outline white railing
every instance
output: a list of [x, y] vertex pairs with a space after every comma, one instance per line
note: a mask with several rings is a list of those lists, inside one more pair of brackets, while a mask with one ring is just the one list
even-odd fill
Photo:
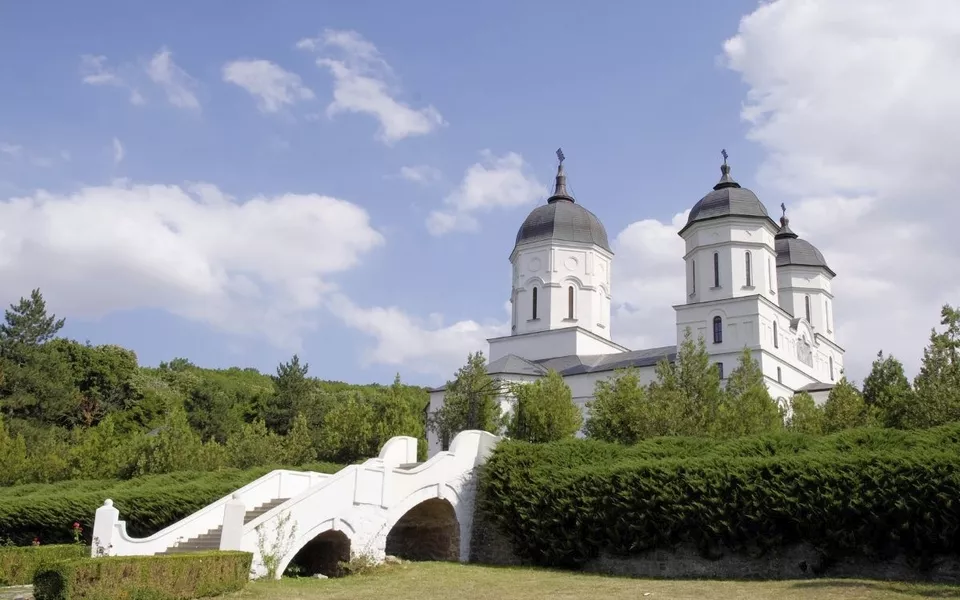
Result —
[[225, 505], [232, 500], [242, 501], [248, 511], [276, 499], [294, 497], [331, 476], [323, 473], [274, 470], [241, 488], [232, 494], [223, 497], [185, 518], [146, 538], [133, 538], [127, 533], [125, 521], [119, 520], [119, 512], [109, 499], [97, 510], [93, 532], [94, 541], [90, 555], [95, 556], [102, 550], [103, 554], [120, 556], [129, 555], [149, 555], [164, 551], [177, 543], [207, 532], [222, 525]]

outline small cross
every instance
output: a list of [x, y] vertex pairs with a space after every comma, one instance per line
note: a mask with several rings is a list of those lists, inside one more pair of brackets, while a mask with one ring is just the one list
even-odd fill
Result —
[[564, 161], [565, 157], [563, 153], [561, 148], [557, 148], [556, 154], [560, 164]]
[[723, 164], [726, 165], [727, 163], [728, 154], [726, 150], [722, 148], [721, 153], [723, 157]]

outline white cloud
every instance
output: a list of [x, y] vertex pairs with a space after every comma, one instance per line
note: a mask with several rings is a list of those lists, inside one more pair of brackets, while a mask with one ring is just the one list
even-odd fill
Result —
[[22, 152], [23, 148], [19, 145], [2, 142], [0, 142], [0, 152], [14, 158], [16, 158], [20, 156]]
[[277, 112], [286, 105], [291, 105], [299, 101], [314, 99], [314, 94], [310, 89], [304, 86], [299, 75], [286, 71], [281, 67], [267, 60], [237, 60], [224, 65], [222, 72], [224, 81], [236, 84], [257, 98], [259, 108], [262, 112], [271, 113]]
[[121, 142], [118, 138], [114, 137], [112, 142], [113, 150], [113, 156], [114, 164], [118, 164], [124, 159], [125, 155], [125, 150]]
[[426, 185], [437, 181], [441, 179], [442, 175], [440, 171], [434, 167], [427, 165], [418, 165], [416, 166], [403, 166], [400, 170], [400, 176], [405, 179], [412, 182]]
[[108, 57], [101, 55], [88, 55], [81, 55], [81, 74], [82, 82], [89, 85], [104, 85], [122, 88], [128, 90], [130, 102], [135, 105], [144, 105], [145, 100], [138, 90], [130, 85], [118, 72], [105, 66]]
[[464, 364], [469, 353], [481, 350], [486, 352], [488, 338], [506, 335], [509, 331], [508, 321], [500, 323], [495, 322], [481, 323], [471, 320], [461, 321], [445, 326], [441, 315], [433, 314], [426, 319], [418, 319], [395, 307], [360, 308], [343, 295], [335, 293], [328, 296], [328, 308], [347, 325], [374, 338], [377, 343], [364, 355], [364, 362], [368, 364], [402, 365], [419, 373], [434, 375], [441, 379], [451, 377], [458, 367]]
[[161, 48], [152, 58], [146, 68], [147, 74], [152, 81], [160, 86], [166, 94], [168, 100], [174, 107], [200, 111], [200, 103], [193, 91], [197, 86], [196, 81], [173, 61], [171, 52], [165, 48]]
[[289, 194], [236, 201], [211, 184], [175, 185], [145, 185], [120, 181], [108, 186], [85, 187], [67, 195], [39, 191], [31, 196], [0, 201], [0, 279], [5, 302], [38, 286], [64, 316], [93, 317], [124, 309], [157, 308], [231, 332], [258, 335], [284, 347], [296, 347], [304, 330], [309, 329], [325, 295], [336, 290], [334, 275], [357, 266], [363, 256], [384, 243], [384, 237], [370, 226], [368, 212], [355, 204], [326, 196]]
[[324, 56], [317, 59], [317, 65], [329, 69], [334, 79], [334, 100], [326, 109], [327, 117], [332, 117], [342, 112], [365, 113], [375, 117], [380, 123], [379, 139], [388, 145], [407, 137], [427, 134], [446, 124], [443, 117], [432, 105], [424, 108], [416, 109], [396, 99], [396, 92], [388, 82], [393, 76], [392, 70], [374, 45], [354, 31], [325, 30], [319, 38], [307, 38], [297, 42], [297, 48], [310, 51], [318, 51], [324, 48], [338, 49], [342, 56], [339, 60]]
[[497, 158], [489, 151], [485, 150], [482, 154], [482, 160], [468, 168], [459, 187], [443, 201], [448, 208], [431, 212], [425, 224], [432, 235], [440, 235], [454, 231], [475, 231], [479, 226], [474, 214], [502, 208], [512, 208], [532, 203], [544, 195], [547, 188], [530, 173], [521, 155], [511, 152]]

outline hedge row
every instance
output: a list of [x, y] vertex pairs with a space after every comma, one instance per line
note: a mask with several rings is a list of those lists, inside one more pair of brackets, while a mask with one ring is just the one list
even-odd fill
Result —
[[249, 578], [252, 554], [241, 552], [210, 552], [171, 555], [91, 558], [61, 562], [37, 573], [34, 579], [34, 595], [37, 600], [177, 600], [214, 596], [242, 589]]
[[71, 544], [65, 545], [14, 547], [0, 547], [0, 586], [26, 585], [31, 583], [36, 572], [56, 562], [89, 556], [90, 550], [88, 546]]
[[[630, 449], [579, 441], [542, 445], [502, 442], [482, 471], [479, 501], [481, 510], [507, 537], [520, 557], [539, 565], [577, 567], [605, 552], [623, 555], [693, 543], [708, 558], [728, 551], [754, 554], [799, 543], [810, 543], [828, 560], [855, 554], [885, 559], [901, 553], [924, 569], [938, 555], [960, 554], [960, 454], [956, 449], [958, 427], [916, 433], [863, 431], [822, 438], [767, 436], [725, 444], [677, 440], [652, 441]], [[673, 448], [681, 457], [655, 458], [657, 448]]]
[[[73, 540], [72, 524], [77, 521], [83, 527], [85, 540], [89, 544], [96, 511], [108, 497], [112, 499], [131, 535], [137, 537], [150, 535], [179, 520], [265, 474], [271, 468], [256, 468], [248, 470], [228, 469], [216, 472], [182, 472], [165, 475], [149, 476], [129, 480], [69, 481], [50, 484], [33, 484], [0, 488], [0, 541], [8, 540], [16, 545], [29, 545], [37, 537], [43, 545], [69, 542]], [[331, 473], [336, 472], [341, 466], [322, 463], [303, 467], [308, 470]]]

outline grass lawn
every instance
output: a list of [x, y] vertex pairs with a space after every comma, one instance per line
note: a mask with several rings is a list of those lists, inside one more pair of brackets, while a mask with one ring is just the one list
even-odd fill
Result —
[[578, 599], [601, 598], [605, 600], [656, 598], [675, 600], [816, 600], [828, 598], [832, 600], [904, 600], [912, 598], [960, 598], [960, 586], [891, 583], [874, 581], [832, 580], [777, 581], [771, 582], [649, 580], [611, 577], [527, 568], [503, 568], [447, 563], [406, 563], [381, 568], [367, 574], [331, 580], [287, 579], [277, 582], [253, 582], [244, 591], [224, 597], [262, 600], [311, 599], [336, 600], [371, 599], [383, 600], [480, 599]]

